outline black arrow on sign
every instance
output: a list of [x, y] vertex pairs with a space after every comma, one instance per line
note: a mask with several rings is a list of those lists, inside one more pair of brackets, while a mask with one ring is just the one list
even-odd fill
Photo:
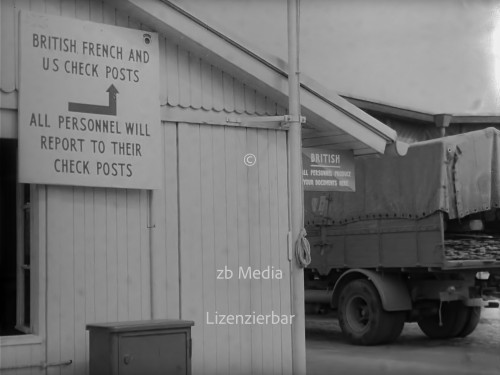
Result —
[[68, 105], [68, 111], [73, 112], [86, 113], [116, 116], [116, 95], [118, 91], [112, 83], [109, 88], [105, 91], [109, 93], [109, 102], [108, 106], [88, 104], [69, 102]]

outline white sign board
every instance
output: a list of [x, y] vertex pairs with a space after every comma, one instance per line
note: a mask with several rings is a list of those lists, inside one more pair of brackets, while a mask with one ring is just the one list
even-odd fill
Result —
[[160, 188], [162, 175], [160, 107], [159, 98], [159, 57], [158, 34], [78, 20], [32, 13], [21, 12], [20, 27], [19, 153], [19, 181], [25, 183], [54, 184], [126, 188], [151, 189]]

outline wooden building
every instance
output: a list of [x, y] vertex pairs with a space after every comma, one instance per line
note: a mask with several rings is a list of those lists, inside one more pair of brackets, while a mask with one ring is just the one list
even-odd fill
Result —
[[[165, 1], [35, 0], [2, 0], [0, 4], [0, 86], [1, 224], [0, 253], [1, 297], [0, 370], [2, 374], [88, 374], [88, 333], [85, 328], [88, 323], [172, 318], [194, 320], [192, 366], [194, 374], [292, 374], [292, 350], [298, 339], [292, 336], [291, 324], [212, 324], [216, 314], [266, 314], [293, 315], [290, 267], [288, 171], [288, 142], [286, 126], [274, 117], [287, 114], [287, 70], [276, 58], [261, 56]], [[153, 99], [159, 96], [159, 135], [161, 146], [154, 163], [161, 172], [160, 189], [150, 189], [52, 184], [48, 183], [19, 184], [16, 179], [16, 163], [22, 99], [23, 72], [19, 64], [21, 13], [93, 22], [86, 24], [90, 30], [104, 24], [159, 34], [158, 94], [151, 93]], [[381, 153], [395, 142], [396, 132], [318, 84], [304, 82], [301, 89], [302, 113], [307, 119], [303, 143], [352, 150], [356, 156]], [[221, 270], [237, 272], [239, 268], [275, 272], [270, 278], [227, 277]], [[255, 166], [244, 165], [244, 155], [255, 154]]]

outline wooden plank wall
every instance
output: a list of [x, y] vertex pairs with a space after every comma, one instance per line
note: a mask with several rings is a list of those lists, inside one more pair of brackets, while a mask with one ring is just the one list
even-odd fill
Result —
[[[88, 340], [84, 325], [93, 322], [171, 317], [194, 320], [193, 337], [193, 372], [202, 374], [291, 373], [291, 331], [289, 325], [216, 326], [207, 324], [206, 313], [234, 314], [261, 313], [290, 314], [290, 277], [287, 253], [288, 210], [286, 175], [286, 133], [280, 131], [181, 124], [164, 124], [165, 189], [151, 195], [154, 211], [152, 224], [147, 210], [150, 198], [146, 191], [60, 187], [47, 187], [47, 350], [50, 363], [73, 359], [73, 365], [62, 369], [51, 369], [49, 373], [83, 374], [87, 372]], [[242, 280], [237, 277], [238, 266], [262, 269], [270, 266], [283, 271], [283, 279], [267, 280]], [[255, 152], [258, 162], [254, 167], [244, 166], [243, 157], [247, 152]], [[231, 280], [217, 280], [217, 270], [226, 267], [235, 273]], [[150, 225], [154, 224], [151, 250], [149, 244]]]
[[47, 354], [49, 363], [73, 360], [73, 365], [60, 369], [49, 369], [49, 373], [82, 374], [87, 373], [88, 353], [88, 334], [85, 329], [86, 323], [151, 319], [150, 264], [150, 254], [148, 220], [148, 195], [147, 191], [49, 186], [47, 190]]
[[[195, 321], [193, 332], [193, 372], [206, 374], [291, 373], [291, 331], [289, 325], [207, 325], [207, 312], [213, 321], [214, 314], [248, 314], [254, 312], [258, 314], [290, 314], [290, 277], [287, 250], [288, 217], [286, 136], [285, 132], [260, 129], [231, 128], [203, 125], [178, 124], [180, 241], [179, 246], [180, 264], [181, 318]], [[265, 280], [239, 279], [238, 266], [263, 269], [269, 266], [283, 271], [283, 279]], [[245, 166], [243, 158], [246, 153], [255, 153], [258, 163], [252, 167]], [[217, 279], [218, 271], [226, 268], [234, 272], [231, 279]]]
[[[5, 368], [22, 366], [39, 365], [44, 359], [44, 346], [40, 344], [32, 345], [34, 344], [24, 345], [6, 346], [0, 347], [0, 367]], [[1, 372], [2, 374], [13, 375], [38, 375], [43, 373], [37, 366], [32, 368], [26, 368], [14, 370], [6, 370]]]
[[157, 319], [171, 318], [172, 319], [180, 319], [179, 260], [178, 244], [179, 240], [178, 208], [177, 149], [177, 123], [166, 123], [163, 127], [163, 156], [164, 174], [163, 189], [151, 192], [151, 221], [149, 225], [154, 227], [151, 231], [152, 250], [151, 254], [152, 276], [151, 282], [152, 294], [152, 318]]

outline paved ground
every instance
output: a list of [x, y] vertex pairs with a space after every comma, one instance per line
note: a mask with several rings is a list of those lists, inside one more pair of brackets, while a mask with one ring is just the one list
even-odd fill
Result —
[[342, 375], [357, 374], [368, 374], [372, 375], [387, 374], [402, 374], [406, 375], [421, 374], [432, 375], [437, 374], [470, 375], [500, 375], [500, 309], [484, 309], [479, 326], [471, 335], [463, 339], [441, 340], [430, 340], [421, 332], [416, 323], [406, 324], [401, 336], [394, 344], [374, 347], [360, 347], [347, 344], [343, 338], [337, 320], [331, 315], [307, 315], [306, 320], [307, 372], [310, 375], [321, 374], [338, 374]]

